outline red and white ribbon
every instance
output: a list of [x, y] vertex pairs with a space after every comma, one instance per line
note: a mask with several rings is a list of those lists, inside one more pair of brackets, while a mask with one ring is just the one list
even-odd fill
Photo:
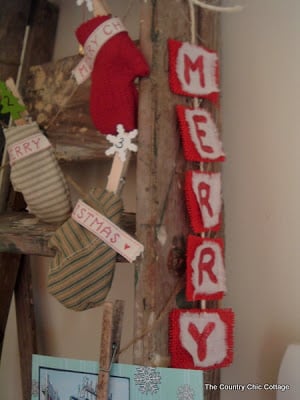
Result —
[[107, 20], [97, 27], [90, 35], [87, 39], [84, 45], [84, 56], [77, 66], [73, 69], [72, 73], [75, 78], [78, 85], [82, 83], [89, 78], [93, 68], [94, 62], [99, 50], [107, 41], [115, 35], [121, 32], [127, 31], [121, 20], [118, 18], [112, 18]]

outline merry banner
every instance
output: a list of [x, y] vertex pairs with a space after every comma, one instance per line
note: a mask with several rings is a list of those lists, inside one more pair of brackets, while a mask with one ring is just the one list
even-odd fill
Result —
[[[184, 156], [187, 161], [200, 162], [200, 168], [187, 170], [185, 174], [185, 195], [186, 205], [193, 234], [189, 235], [187, 241], [186, 266], [186, 288], [185, 293], [187, 301], [220, 300], [226, 292], [226, 282], [224, 262], [224, 244], [222, 239], [214, 236], [221, 230], [222, 216], [222, 191], [221, 172], [213, 172], [213, 168], [204, 168], [203, 163], [224, 162], [225, 155], [217, 126], [210, 112], [205, 108], [199, 106], [197, 101], [195, 107], [180, 105], [175, 106], [182, 141]], [[228, 366], [233, 360], [233, 331], [234, 315], [231, 309], [210, 309], [174, 309], [170, 314], [169, 350], [171, 357], [171, 366], [176, 368], [199, 369], [208, 369]], [[202, 46], [176, 40], [169, 39], [168, 43], [169, 55], [169, 82], [172, 92], [180, 95], [209, 100], [216, 104], [219, 100], [219, 63], [217, 53]]]

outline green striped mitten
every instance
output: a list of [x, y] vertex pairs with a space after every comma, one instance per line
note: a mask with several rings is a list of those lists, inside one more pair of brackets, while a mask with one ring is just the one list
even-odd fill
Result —
[[15, 191], [22, 192], [30, 212], [42, 221], [50, 223], [62, 223], [67, 219], [71, 211], [71, 201], [68, 186], [57, 161], [52, 147], [49, 141], [40, 130], [36, 122], [7, 129], [4, 130], [11, 168], [11, 181]]
[[[48, 277], [48, 288], [50, 293], [66, 307], [77, 311], [81, 311], [101, 305], [105, 299], [110, 289], [114, 273], [116, 258], [116, 252], [92, 233], [71, 218], [69, 218], [55, 233], [53, 237], [50, 239], [49, 246], [57, 251], [49, 270]], [[90, 191], [88, 196], [84, 199], [87, 204], [116, 224], [119, 223], [122, 207], [122, 201], [119, 196], [111, 192], [98, 188]]]

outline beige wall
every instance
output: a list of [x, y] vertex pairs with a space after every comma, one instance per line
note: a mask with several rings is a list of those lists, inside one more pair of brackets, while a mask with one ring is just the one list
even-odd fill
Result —
[[[300, 159], [299, 155], [300, 137], [299, 131], [300, 121], [299, 107], [300, 103], [300, 55], [299, 48], [300, 26], [299, 22], [300, 4], [298, 0], [249, 0], [241, 2], [246, 5], [243, 13], [223, 16], [222, 37], [222, 88], [223, 140], [228, 157], [224, 170], [224, 192], [226, 215], [226, 254], [227, 276], [229, 291], [223, 306], [232, 306], [236, 314], [235, 347], [235, 361], [231, 367], [223, 370], [223, 381], [227, 383], [271, 383], [276, 381], [280, 360], [287, 344], [296, 341], [300, 342], [300, 252], [299, 239], [300, 217]], [[222, 392], [222, 400], [260, 400], [275, 399], [275, 392], [246, 392], [248, 393]]]
[[[222, 382], [235, 384], [275, 382], [281, 357], [287, 344], [291, 342], [300, 341], [300, 320], [299, 316], [300, 248], [298, 241], [300, 229], [300, 185], [299, 181], [300, 161], [299, 153], [300, 145], [299, 124], [300, 53], [298, 49], [300, 4], [299, 0], [239, 0], [246, 7], [242, 13], [222, 16], [222, 95], [223, 139], [227, 157], [224, 167], [223, 186], [225, 204], [226, 240], [226, 258], [228, 294], [222, 305], [232, 307], [236, 314], [235, 345], [235, 360], [232, 366], [222, 370]], [[67, 357], [97, 359], [100, 334], [101, 314], [98, 310], [77, 314], [64, 309], [44, 291], [47, 266], [43, 260], [35, 258], [33, 266], [35, 295], [39, 296], [37, 311], [38, 331], [41, 335], [40, 345], [43, 353]], [[0, 372], [0, 399], [13, 400], [20, 398], [18, 371], [17, 344], [15, 333], [15, 320], [11, 313]], [[55, 53], [55, 59], [76, 53], [77, 45], [72, 32], [81, 20], [82, 14], [79, 8], [71, 4], [75, 1], [67, 0], [62, 3], [59, 37]], [[127, 317], [131, 316], [133, 268], [129, 265], [118, 266], [117, 275], [111, 296], [115, 298], [126, 297]], [[266, 391], [230, 392], [222, 391], [222, 400], [275, 400], [275, 393]], [[109, 165], [89, 166], [90, 180], [86, 185], [98, 180], [98, 171], [105, 178]], [[134, 173], [132, 169], [132, 177], [126, 184], [126, 208], [132, 207]], [[126, 11], [127, 1], [109, 1], [116, 8], [115, 13], [122, 16]], [[126, 335], [125, 342], [132, 334], [130, 322], [124, 331]], [[129, 288], [120, 292], [124, 285], [118, 284], [128, 280]], [[126, 354], [125, 359], [130, 359], [130, 354]], [[116, 7], [123, 7], [119, 13]]]

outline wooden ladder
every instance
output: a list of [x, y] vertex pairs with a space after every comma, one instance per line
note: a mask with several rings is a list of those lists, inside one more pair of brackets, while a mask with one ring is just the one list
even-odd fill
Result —
[[[5, 219], [8, 224], [6, 232], [0, 246], [1, 251], [0, 258], [0, 280], [1, 284], [0, 299], [0, 358], [2, 351], [5, 330], [13, 294], [15, 294], [15, 298], [20, 356], [23, 399], [30, 399], [31, 393], [31, 355], [37, 351], [32, 293], [31, 277], [27, 254], [31, 252], [19, 252], [17, 243], [21, 243], [28, 234], [14, 229], [16, 220], [22, 221], [25, 215], [21, 210], [25, 207], [22, 197], [12, 191], [10, 186], [8, 169], [3, 169], [1, 173], [0, 208], [1, 214], [1, 226], [5, 226]], [[58, 14], [58, 8], [44, 0], [22, 2], [21, 0], [13, 0], [9, 2], [0, 0], [1, 11], [0, 18], [0, 78], [2, 82], [11, 77], [23, 86], [31, 63], [38, 64], [51, 60], [54, 44]], [[13, 230], [16, 235], [15, 240], [11, 241], [8, 237]], [[22, 51], [26, 42], [26, 52]]]

